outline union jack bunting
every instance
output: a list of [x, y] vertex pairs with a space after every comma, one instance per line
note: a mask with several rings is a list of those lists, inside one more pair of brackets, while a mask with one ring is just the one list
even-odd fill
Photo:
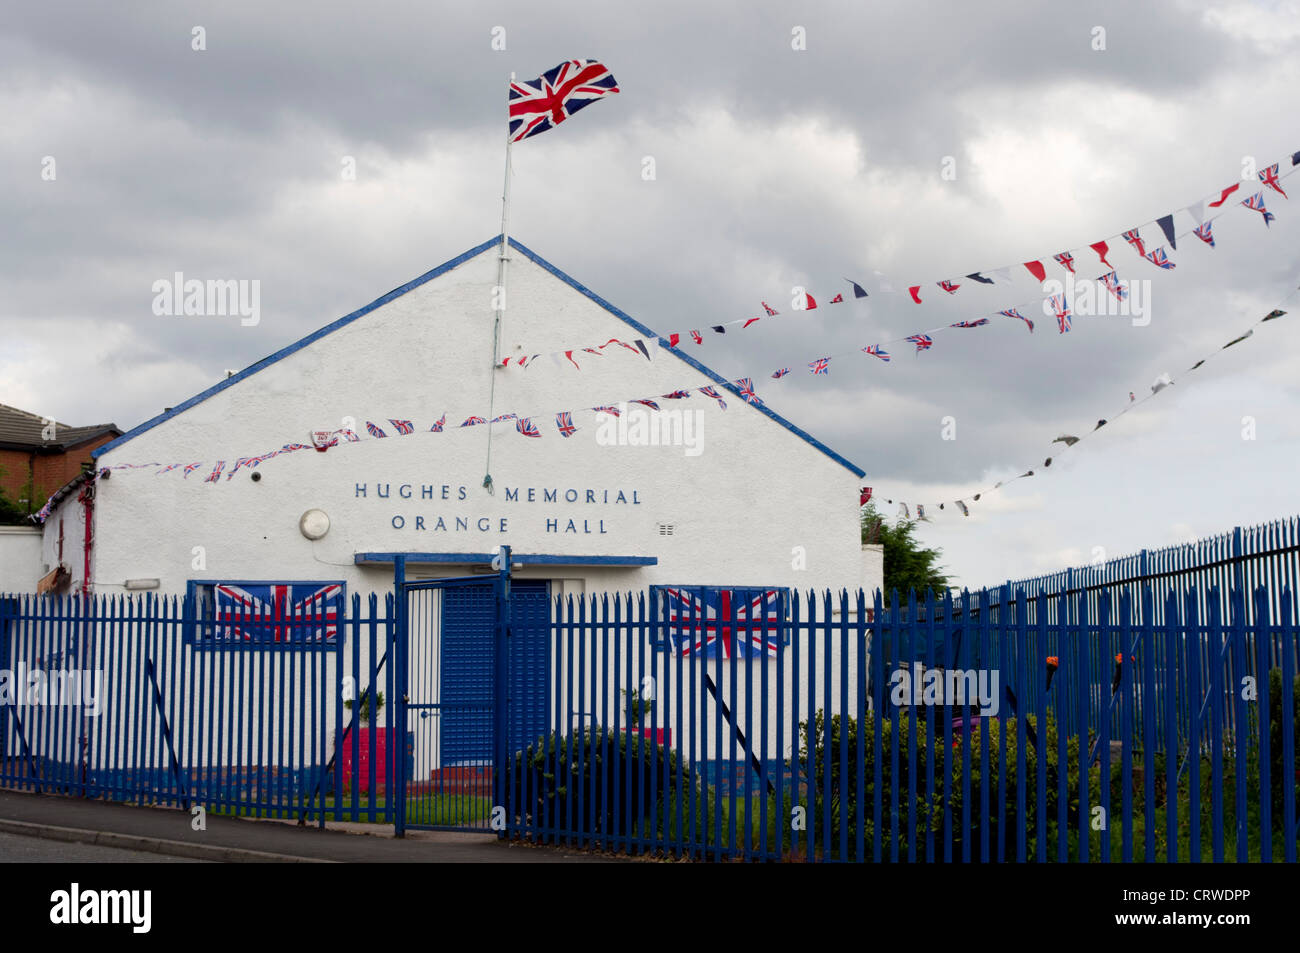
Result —
[[310, 449], [309, 445], [298, 443], [286, 444], [281, 448], [281, 452], [284, 453], [294, 452], [300, 450]]
[[708, 386], [699, 388], [700, 392], [706, 396], [713, 398], [719, 403], [721, 409], [725, 411], [728, 405], [714, 386]]
[[411, 421], [407, 420], [390, 419], [390, 423], [392, 423], [400, 435], [408, 435], [413, 433], [413, 425]]
[[620, 417], [620, 411], [618, 407], [614, 406], [600, 406], [592, 408], [595, 412], [603, 412], [611, 415], [615, 417]]
[[910, 512], [906, 503], [900, 502], [900, 507], [901, 507], [904, 518], [910, 520], [911, 518]]
[[609, 95], [620, 92], [615, 79], [604, 65], [594, 60], [571, 60], [545, 72], [536, 80], [510, 83], [509, 96], [509, 133], [512, 141], [517, 142], [551, 129], [585, 107]]
[[726, 334], [725, 325], [718, 325], [716, 326], [712, 326], [711, 329], [720, 334]]
[[753, 380], [747, 377], [736, 380], [734, 383], [742, 399], [754, 405], [760, 406], [764, 403], [755, 393], [753, 387]]
[[562, 435], [566, 438], [573, 436], [577, 429], [572, 421], [572, 412], [562, 412], [556, 414], [556, 422], [557, 428]]
[[379, 427], [371, 422], [367, 421], [366, 428], [372, 437], [379, 438], [384, 438], [388, 435]]
[[525, 437], [538, 438], [542, 435], [537, 426], [532, 422], [531, 418], [518, 418], [516, 421], [516, 428], [519, 433]]
[[1209, 207], [1214, 208], [1222, 207], [1228, 196], [1239, 189], [1240, 183], [1228, 187], [1222, 190], [1220, 198], [1218, 200], [1208, 203]]
[[1066, 333], [1071, 329], [1072, 315], [1066, 301], [1066, 297], [1063, 293], [1050, 296], [1050, 304], [1057, 319], [1060, 333]]
[[1266, 186], [1283, 195], [1284, 198], [1289, 198], [1282, 188], [1278, 176], [1279, 168], [1279, 164], [1274, 164], [1258, 173], [1260, 181]]
[[702, 344], [702, 333], [698, 330], [692, 330], [689, 332], [692, 337], [695, 343], [698, 345]]
[[630, 402], [644, 405], [655, 411], [660, 410], [658, 403], [649, 399], [635, 399]]
[[215, 463], [214, 468], [204, 480], [205, 483], [217, 483], [225, 466], [225, 461], [220, 460]]
[[955, 328], [973, 328], [983, 326], [989, 324], [989, 319], [984, 318], [973, 321], [963, 321], [952, 324], [950, 327]]
[[234, 466], [227, 474], [227, 479], [229, 482], [242, 466], [255, 466], [261, 459], [256, 457], [239, 457], [236, 461]]
[[1139, 255], [1145, 257], [1146, 253], [1143, 241], [1140, 236], [1139, 229], [1136, 228], [1123, 232], [1124, 239], [1136, 250]]
[[870, 345], [862, 348], [863, 352], [869, 355], [875, 356], [885, 362], [889, 362], [891, 359], [889, 354], [879, 345]]
[[683, 588], [663, 587], [664, 614], [670, 650], [676, 654], [709, 658], [750, 658], [776, 655], [780, 646], [786, 642], [785, 610], [786, 592], [780, 589], [697, 587]]
[[517, 419], [517, 415], [513, 413], [506, 413], [498, 416], [491, 419], [490, 423], [494, 424], [500, 422]]
[[827, 303], [843, 303], [843, 298], [842, 293], [838, 293]]
[[446, 419], [446, 412], [430, 427], [430, 432], [443, 432]]
[[1268, 212], [1265, 205], [1262, 191], [1244, 200], [1240, 204], [1262, 213], [1266, 227], [1275, 217], [1272, 213]]
[[188, 476], [202, 465], [201, 461], [185, 465], [183, 471], [183, 478], [187, 478]]
[[1103, 283], [1107, 289], [1117, 300], [1122, 301], [1128, 297], [1128, 289], [1122, 286], [1118, 277], [1117, 272], [1112, 271], [1101, 277]]
[[920, 521], [925, 519], [924, 504], [916, 504], [917, 517]]
[[1075, 274], [1074, 264], [1074, 260], [1072, 256], [1069, 252], [1064, 252], [1053, 256], [1056, 261], [1063, 267], [1072, 274]]
[[1211, 247], [1215, 247], [1215, 240], [1212, 233], [1212, 221], [1207, 221], [1194, 230], [1194, 234], [1201, 240]]
[[157, 472], [160, 474], [165, 473], [178, 468], [182, 465], [178, 463], [174, 463], [164, 467]]
[[916, 334], [907, 337], [905, 340], [915, 345], [916, 351], [918, 353], [924, 350], [931, 348], [933, 344], [933, 340], [929, 335], [923, 334]]
[[1130, 403], [1135, 402], [1135, 393], [1131, 391], [1129, 393], [1129, 397]]
[[748, 327], [752, 324], [757, 322], [762, 319], [759, 317], [755, 317], [746, 319], [742, 325], [742, 330]]
[[959, 289], [960, 285], [955, 284], [950, 280], [946, 280], [936, 283], [949, 294], [954, 294]]
[[768, 316], [774, 316], [778, 315], [778, 312], [772, 308], [764, 301], [760, 303]]
[[961, 500], [956, 500], [955, 504], [963, 514], [965, 516], [969, 517], [969, 509], [966, 503]]
[[828, 375], [830, 358], [824, 357], [811, 362], [808, 366], [813, 375]]
[[866, 505], [870, 500], [873, 492], [871, 487], [862, 487], [860, 490], [860, 506]]
[[1021, 320], [1026, 323], [1031, 334], [1034, 329], [1033, 321], [1019, 313], [1017, 309], [1013, 308], [997, 312], [1001, 315]]
[[680, 340], [680, 333], [670, 333], [668, 337], [668, 348], [676, 348]]
[[485, 418], [477, 416], [471, 416], [464, 421], [459, 427], [465, 427], [489, 423]]
[[690, 394], [689, 390], [676, 390], [670, 393], [661, 395], [662, 398], [667, 399], [680, 399], [689, 398]]
[[340, 585], [311, 582], [295, 584], [216, 584], [212, 591], [212, 638], [220, 641], [305, 643], [332, 643], [337, 637], [343, 590]]
[[789, 374], [791, 369], [787, 367], [786, 368], [782, 368], [775, 371], [771, 374], [772, 379], [779, 379]]
[[1176, 267], [1175, 263], [1170, 260], [1164, 248], [1160, 248], [1151, 252], [1144, 256], [1151, 262], [1162, 269], [1167, 270], [1172, 270]]

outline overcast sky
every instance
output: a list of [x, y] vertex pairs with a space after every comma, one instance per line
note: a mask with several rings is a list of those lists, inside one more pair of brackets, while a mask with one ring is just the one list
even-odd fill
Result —
[[[943, 332], [925, 355], [897, 345], [889, 365], [850, 352], [865, 344], [995, 312], [1042, 294], [1022, 267], [1013, 286], [982, 287], [961, 275], [1038, 258], [1059, 278], [1051, 254], [1072, 248], [1089, 278], [1101, 273], [1086, 244], [1164, 215], [1242, 179], [1242, 172], [1300, 150], [1300, 9], [1295, 2], [984, 4], [781, 2], [679, 3], [647, 4], [218, 3], [6, 4], [0, 53], [0, 209], [0, 401], [76, 425], [113, 421], [125, 430], [499, 232], [506, 78], [532, 78], [566, 58], [598, 58], [612, 69], [623, 92], [515, 148], [512, 234], [596, 292], [661, 333], [756, 315], [765, 299], [783, 314], [691, 352], [729, 378], [752, 374], [771, 406], [864, 468], [878, 498], [948, 505], [919, 529], [961, 585], [993, 584], [1297, 513], [1300, 306], [1189, 376], [1183, 371], [1258, 320], [1300, 285], [1300, 197], [1264, 193], [1275, 223], [1239, 207], [1215, 222], [1216, 249], [1183, 237], [1166, 274], [1115, 242], [1109, 259], [1123, 278], [1140, 279], [1150, 322], [1080, 314], [1066, 335], [1034, 305], [1035, 332], [1008, 318], [978, 330]], [[156, 317], [152, 283], [180, 271], [188, 277], [260, 280], [261, 323], [244, 328], [237, 317]], [[1055, 436], [1086, 433], [1168, 372], [1176, 385], [1062, 455]], [[845, 275], [866, 285], [870, 298], [795, 315], [790, 289], [805, 285], [821, 302], [849, 289]], [[983, 497], [965, 520], [950, 503], [1033, 467], [1038, 475]], [[839, 353], [827, 378], [808, 375], [807, 361]], [[933, 284], [951, 277], [963, 287], [950, 297]], [[778, 384], [763, 379], [781, 365], [796, 371]], [[1157, 228], [1144, 227], [1149, 248], [1164, 244]], [[903, 293], [882, 293], [876, 271]], [[919, 307], [903, 290], [923, 284]]]

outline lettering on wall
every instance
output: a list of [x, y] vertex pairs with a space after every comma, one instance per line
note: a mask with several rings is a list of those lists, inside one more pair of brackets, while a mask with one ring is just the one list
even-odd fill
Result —
[[385, 509], [388, 526], [394, 530], [437, 533], [504, 534], [511, 531], [511, 521], [531, 523], [545, 532], [558, 535], [602, 535], [609, 532], [620, 507], [641, 506], [641, 490], [622, 487], [503, 487], [498, 499], [508, 509], [519, 508], [519, 515], [464, 513], [461, 504], [475, 506], [468, 485], [377, 482], [354, 483], [354, 499], [386, 505], [396, 502], [399, 507]]

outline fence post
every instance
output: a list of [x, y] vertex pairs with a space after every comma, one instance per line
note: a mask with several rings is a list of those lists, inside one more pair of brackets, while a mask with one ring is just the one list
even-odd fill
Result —
[[[508, 722], [508, 669], [510, 658], [511, 614], [511, 547], [503, 544], [500, 548], [500, 566], [496, 585], [497, 603], [494, 662], [494, 772], [494, 804], [491, 812], [506, 806], [506, 771], [508, 764], [507, 726]], [[511, 811], [506, 810], [505, 827], [498, 832], [508, 838]]]
[[[405, 837], [407, 780], [405, 776], [408, 726], [407, 707], [409, 701], [407, 671], [408, 651], [405, 582], [406, 557], [400, 554], [395, 556], [394, 587], [395, 598], [393, 616], [388, 623], [396, 628], [396, 637], [393, 642], [396, 662], [395, 678], [397, 723], [395, 727], [396, 752], [392, 755], [395, 795], [394, 802], [394, 835], [400, 838]], [[373, 671], [373, 651], [369, 664]]]

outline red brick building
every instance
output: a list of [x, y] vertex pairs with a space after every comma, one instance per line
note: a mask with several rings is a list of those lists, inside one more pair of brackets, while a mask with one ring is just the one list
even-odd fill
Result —
[[0, 494], [27, 513], [34, 513], [42, 507], [48, 497], [80, 473], [83, 465], [92, 462], [91, 451], [121, 435], [122, 431], [111, 423], [74, 427], [15, 408], [0, 404]]

